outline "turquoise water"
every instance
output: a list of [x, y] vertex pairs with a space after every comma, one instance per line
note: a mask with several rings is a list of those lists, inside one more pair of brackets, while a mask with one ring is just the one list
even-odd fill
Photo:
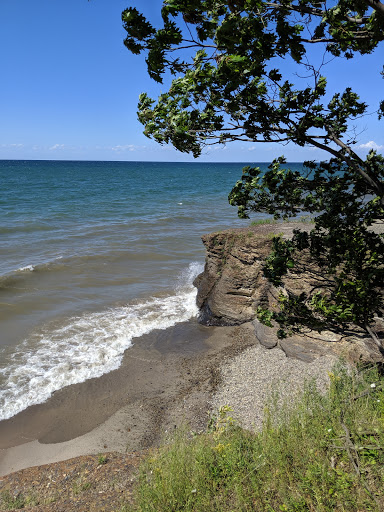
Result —
[[238, 220], [236, 209], [228, 205], [227, 196], [233, 185], [241, 176], [242, 163], [73, 162], [55, 161], [0, 161], [0, 419], [10, 417], [29, 405], [46, 400], [53, 391], [71, 383], [80, 382], [119, 367], [123, 353], [137, 337], [156, 328], [163, 328], [196, 316], [195, 295], [192, 280], [203, 268], [205, 253], [200, 238], [203, 233], [235, 226], [245, 226], [250, 222]]

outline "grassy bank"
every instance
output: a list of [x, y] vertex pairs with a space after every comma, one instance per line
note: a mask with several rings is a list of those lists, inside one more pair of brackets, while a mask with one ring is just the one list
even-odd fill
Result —
[[278, 411], [272, 404], [266, 412], [266, 420], [262, 432], [257, 434], [242, 430], [231, 417], [229, 408], [224, 408], [211, 422], [206, 434], [193, 436], [187, 431], [180, 431], [147, 459], [141, 469], [136, 502], [138, 511], [191, 511], [196, 512], [225, 511], [363, 511], [384, 510], [384, 380], [375, 369], [363, 370], [352, 374], [340, 368], [331, 376], [331, 385], [326, 397], [319, 394], [314, 386], [308, 385], [300, 402], [296, 406]]

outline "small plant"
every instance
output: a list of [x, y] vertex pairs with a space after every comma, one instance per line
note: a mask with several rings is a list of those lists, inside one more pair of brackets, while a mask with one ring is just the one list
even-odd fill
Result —
[[234, 410], [228, 405], [225, 405], [220, 407], [217, 413], [212, 415], [210, 420], [208, 424], [207, 431], [211, 433], [214, 433], [216, 437], [229, 429], [229, 428], [235, 426], [236, 422], [232, 416], [228, 414]]
[[26, 499], [22, 493], [18, 493], [14, 495], [10, 493], [11, 492], [7, 490], [1, 492], [1, 503], [5, 510], [12, 510], [25, 508], [24, 507], [26, 503]]
[[98, 457], [98, 465], [103, 465], [107, 463], [108, 461], [107, 457], [105, 455], [99, 454]]
[[77, 495], [81, 493], [82, 492], [86, 491], [91, 488], [92, 485], [91, 482], [85, 481], [81, 476], [80, 478], [76, 480], [73, 484], [72, 489], [74, 495]]
[[81, 491], [85, 491], [91, 488], [92, 484], [89, 482], [86, 482], [82, 483], [80, 487]]

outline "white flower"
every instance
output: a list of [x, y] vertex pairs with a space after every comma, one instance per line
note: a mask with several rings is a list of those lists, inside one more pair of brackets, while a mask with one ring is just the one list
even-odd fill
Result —
[[332, 430], [332, 428], [328, 429], [328, 432], [331, 432]]
[[375, 388], [376, 386], [375, 382], [374, 384], [373, 382], [370, 386], [371, 388]]

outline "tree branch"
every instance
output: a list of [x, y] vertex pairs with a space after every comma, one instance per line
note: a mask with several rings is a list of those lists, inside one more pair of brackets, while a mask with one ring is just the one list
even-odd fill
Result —
[[[366, 171], [363, 169], [364, 163], [351, 149], [350, 147], [345, 144], [338, 138], [331, 134], [330, 137], [337, 145], [343, 149], [343, 152], [334, 149], [313, 139], [312, 137], [307, 137], [308, 142], [318, 148], [328, 152], [333, 155], [337, 158], [341, 158], [343, 160], [359, 174], [377, 193], [380, 199], [381, 204], [384, 205], [384, 195], [383, 186], [381, 182], [376, 181], [368, 175]], [[345, 155], [345, 152], [349, 154], [350, 156]], [[357, 161], [361, 163], [358, 165]]]
[[378, 0], [365, 0], [368, 5], [380, 13], [384, 15], [384, 4], [382, 3]]
[[[315, 16], [322, 18], [327, 14], [326, 10], [317, 9], [313, 7], [304, 6], [298, 6], [294, 5], [288, 6], [284, 5], [284, 9], [290, 10], [294, 12], [309, 14]], [[360, 18], [357, 18], [346, 16], [346, 19], [350, 22], [355, 23], [360, 25], [365, 23], [369, 20], [369, 16], [364, 16]], [[266, 5], [274, 8], [278, 9], [282, 8], [282, 5], [277, 3], [267, 2]], [[375, 0], [370, 0], [373, 2]], [[369, 0], [366, 2], [369, 3]]]
[[[384, 205], [384, 189], [382, 181], [374, 180], [364, 169], [364, 163], [362, 159], [347, 145], [341, 140], [336, 137], [331, 130], [330, 138], [349, 155], [349, 157], [345, 157], [345, 161], [358, 172], [371, 187], [375, 190], [379, 197], [381, 204]], [[360, 165], [357, 164], [359, 161]]]

